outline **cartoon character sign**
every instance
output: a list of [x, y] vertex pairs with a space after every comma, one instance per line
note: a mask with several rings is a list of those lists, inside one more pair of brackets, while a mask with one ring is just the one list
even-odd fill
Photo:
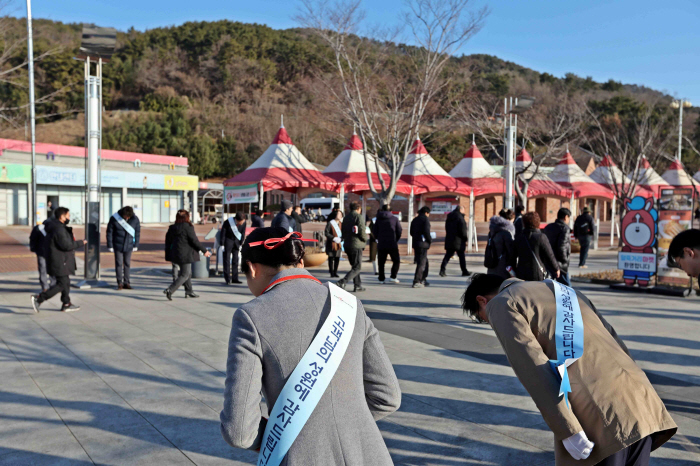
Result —
[[640, 195], [633, 198], [624, 200], [627, 211], [622, 220], [621, 231], [623, 244], [622, 253], [630, 253], [629, 257], [637, 256], [636, 260], [624, 261], [627, 265], [623, 270], [623, 275], [626, 285], [630, 286], [634, 285], [635, 279], [641, 288], [648, 286], [649, 281], [655, 270], [645, 266], [647, 262], [655, 261], [655, 251], [658, 214], [654, 206], [653, 198], [645, 198]]

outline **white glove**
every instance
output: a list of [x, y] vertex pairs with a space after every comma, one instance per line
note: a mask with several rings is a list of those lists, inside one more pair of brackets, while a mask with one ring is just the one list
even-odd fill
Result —
[[594, 447], [594, 443], [589, 441], [584, 431], [582, 431], [564, 440], [563, 441], [563, 445], [572, 457], [576, 460], [588, 459]]
[[334, 237], [332, 241], [335, 243], [340, 244], [341, 242], [341, 238], [339, 237]]
[[113, 252], [112, 253], [114, 252], [114, 248], [109, 248], [109, 252]]
[[138, 247], [134, 247], [133, 250], [134, 251], [138, 251]]

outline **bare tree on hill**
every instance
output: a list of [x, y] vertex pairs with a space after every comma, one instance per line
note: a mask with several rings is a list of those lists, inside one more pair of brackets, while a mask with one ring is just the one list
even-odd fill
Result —
[[[340, 0], [333, 2], [326, 0], [303, 0], [303, 11], [297, 18], [300, 24], [310, 29], [330, 47], [331, 52], [328, 63], [334, 72], [320, 75], [331, 96], [336, 113], [344, 120], [354, 125], [364, 147], [365, 165], [372, 195], [382, 204], [390, 202], [396, 191], [396, 185], [404, 168], [407, 156], [422, 127], [436, 109], [433, 103], [448, 82], [443, 73], [448, 59], [482, 28], [489, 9], [470, 10], [470, 0], [408, 0], [408, 10], [401, 19], [409, 31], [416, 46], [397, 46], [390, 40], [377, 40], [376, 34], [369, 38], [359, 37], [358, 33], [364, 19], [359, 0]], [[379, 186], [374, 185], [371, 175], [371, 166], [379, 174], [382, 162], [390, 177], [389, 183], [379, 176]]]

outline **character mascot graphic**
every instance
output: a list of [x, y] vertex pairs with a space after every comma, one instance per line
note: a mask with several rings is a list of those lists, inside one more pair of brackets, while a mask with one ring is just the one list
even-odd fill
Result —
[[[655, 251], [658, 213], [654, 206], [653, 198], [637, 197], [625, 199], [626, 213], [622, 220], [621, 228], [622, 240], [624, 245], [621, 251], [631, 253], [655, 254]], [[636, 280], [640, 287], [648, 287], [652, 272], [641, 270], [631, 270], [625, 269], [622, 274], [626, 285], [632, 286]]]

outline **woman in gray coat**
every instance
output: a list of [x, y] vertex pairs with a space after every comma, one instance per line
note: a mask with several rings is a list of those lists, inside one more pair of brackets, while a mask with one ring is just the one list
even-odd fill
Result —
[[[260, 450], [267, 421], [259, 406], [264, 393], [269, 413], [285, 384], [329, 314], [331, 305], [328, 284], [323, 285], [303, 268], [304, 244], [296, 235], [281, 228], [258, 228], [248, 236], [242, 249], [242, 268], [251, 291], [256, 298], [235, 311], [230, 336], [223, 409], [221, 413], [221, 429], [224, 439], [234, 447]], [[393, 464], [376, 422], [399, 408], [401, 397], [398, 381], [375, 328], [358, 299], [355, 324], [347, 349], [333, 378], [281, 464], [285, 466], [360, 465], [384, 466]]]

